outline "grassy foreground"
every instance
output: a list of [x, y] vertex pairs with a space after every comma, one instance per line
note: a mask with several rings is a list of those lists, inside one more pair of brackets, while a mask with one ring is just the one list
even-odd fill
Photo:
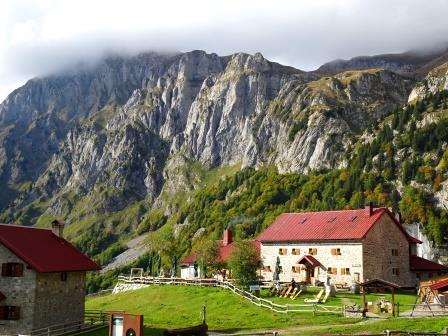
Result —
[[[300, 313], [288, 315], [277, 313], [258, 307], [243, 299], [223, 289], [179, 286], [157, 286], [129, 292], [87, 299], [86, 304], [86, 309], [117, 310], [124, 310], [130, 313], [144, 313], [145, 336], [160, 335], [164, 328], [175, 328], [188, 326], [200, 323], [202, 304], [207, 304], [207, 322], [211, 330], [230, 333], [239, 331], [260, 330], [283, 330], [282, 334], [327, 334], [381, 332], [385, 329], [427, 331], [442, 331], [448, 324], [448, 318], [393, 319], [376, 321], [368, 320], [368, 322], [358, 319], [349, 319], [336, 315], [319, 315], [313, 317], [311, 313]], [[327, 303], [334, 305], [350, 302], [357, 302], [361, 297], [348, 294], [342, 294]], [[106, 329], [87, 334], [91, 336], [103, 336], [108, 335]], [[404, 298], [407, 302], [412, 301], [413, 296], [399, 295], [400, 303]], [[290, 301], [287, 303], [302, 303], [305, 296], [297, 301]], [[275, 299], [285, 304], [287, 299]]]

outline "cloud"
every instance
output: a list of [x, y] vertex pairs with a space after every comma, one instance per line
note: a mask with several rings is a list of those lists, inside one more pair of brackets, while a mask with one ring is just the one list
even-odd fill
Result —
[[81, 61], [95, 61], [109, 52], [131, 54], [147, 50], [164, 51], [185, 51], [200, 49], [225, 55], [240, 51], [252, 53], [260, 51], [265, 57], [306, 70], [312, 69], [331, 59], [391, 52], [399, 52], [418, 47], [430, 47], [442, 42], [448, 34], [446, 15], [448, 11], [448, 2], [443, 0], [327, 0], [305, 1], [228, 0], [224, 1], [186, 0], [151, 1], [143, 0], [113, 1], [109, 0], [5, 0], [0, 3], [0, 101], [14, 87], [31, 77], [44, 75]]

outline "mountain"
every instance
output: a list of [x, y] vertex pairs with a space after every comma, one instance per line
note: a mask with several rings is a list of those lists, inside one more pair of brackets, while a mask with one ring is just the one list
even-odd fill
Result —
[[[421, 148], [416, 136], [430, 136], [426, 127], [438, 129], [444, 125], [444, 92], [447, 88], [446, 64], [431, 68], [426, 78], [421, 80], [402, 71], [403, 67], [379, 66], [377, 60], [359, 71], [345, 64], [344, 70], [330, 75], [319, 72], [306, 72], [266, 60], [261, 54], [239, 53], [224, 57], [200, 51], [171, 54], [146, 53], [132, 57], [108, 57], [94, 66], [73, 68], [61, 73], [31, 80], [11, 94], [0, 106], [0, 189], [0, 221], [45, 226], [56, 216], [67, 221], [66, 234], [77, 246], [104, 264], [128, 248], [126, 243], [140, 234], [147, 235], [152, 250], [183, 254], [204, 237], [216, 235], [227, 225], [238, 227], [237, 237], [253, 236], [265, 227], [280, 211], [314, 210], [360, 206], [367, 199], [383, 205], [405, 208], [404, 214], [410, 223], [420, 219], [410, 214], [399, 198], [406, 196], [408, 186], [423, 189], [434, 201], [424, 204], [426, 224], [430, 217], [438, 228], [445, 200], [445, 173], [440, 168], [447, 140], [441, 130], [430, 146]], [[425, 157], [424, 161], [413, 161], [413, 173], [402, 183], [404, 158]], [[441, 59], [433, 56], [407, 62], [420, 69]], [[422, 178], [419, 169], [432, 172], [429, 178]], [[439, 231], [427, 234], [434, 242]], [[432, 187], [437, 177], [437, 190]]]
[[371, 56], [359, 56], [346, 60], [338, 59], [324, 64], [315, 72], [326, 74], [335, 74], [343, 71], [368, 69], [373, 68], [380, 68], [398, 73], [402, 75], [411, 76], [416, 76], [419, 78], [426, 76], [430, 70], [447, 62], [448, 62], [448, 47], [445, 46], [431, 50], [413, 50], [402, 53], [377, 55]]

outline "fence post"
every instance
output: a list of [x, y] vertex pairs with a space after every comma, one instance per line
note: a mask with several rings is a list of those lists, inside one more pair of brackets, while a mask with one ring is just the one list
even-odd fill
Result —
[[316, 314], [316, 304], [313, 304], [313, 316], [317, 315]]
[[397, 302], [397, 309], [396, 316], [399, 317], [400, 311], [400, 304], [401, 303]]

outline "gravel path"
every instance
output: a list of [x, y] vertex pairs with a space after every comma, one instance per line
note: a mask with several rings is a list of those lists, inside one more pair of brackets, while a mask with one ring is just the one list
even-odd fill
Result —
[[108, 271], [118, 267], [126, 265], [130, 263], [138, 258], [145, 253], [149, 251], [149, 246], [143, 242], [148, 235], [149, 234], [145, 234], [131, 240], [126, 244], [128, 249], [117, 256], [111, 261], [108, 265], [104, 266], [100, 272], [102, 274]]

